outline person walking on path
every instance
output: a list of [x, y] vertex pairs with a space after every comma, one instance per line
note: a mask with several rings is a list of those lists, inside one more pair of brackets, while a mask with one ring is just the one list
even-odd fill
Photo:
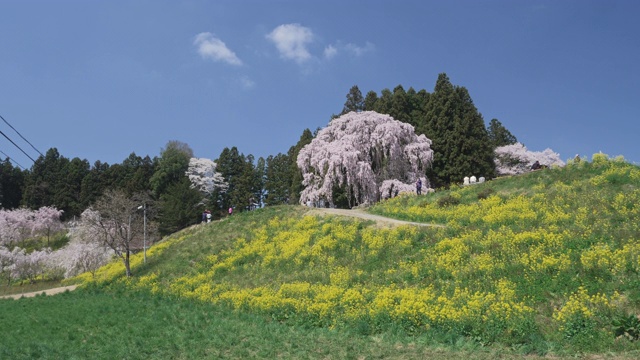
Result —
[[418, 180], [416, 182], [416, 191], [417, 195], [421, 195], [422, 182], [420, 178], [418, 178]]

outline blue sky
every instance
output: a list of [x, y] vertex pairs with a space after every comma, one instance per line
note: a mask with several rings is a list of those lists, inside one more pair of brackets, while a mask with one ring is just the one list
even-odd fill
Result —
[[[530, 151], [555, 150], [565, 161], [577, 154], [590, 157], [599, 150], [612, 156], [621, 155], [633, 162], [640, 162], [640, 118], [640, 26], [638, 1], [434, 1], [424, 0], [212, 1], [116, 0], [106, 1], [34, 1], [0, 0], [0, 114], [42, 152], [55, 146], [63, 156], [118, 164], [130, 154], [157, 156], [170, 139], [189, 143], [196, 156], [216, 159], [224, 147], [236, 146], [242, 153], [265, 157], [289, 150], [304, 130], [326, 126], [332, 114], [341, 112], [349, 89], [356, 84], [363, 93], [397, 87], [433, 90], [438, 74], [445, 72], [454, 84], [466, 87], [486, 122], [497, 117]], [[4, 138], [0, 138], [0, 149], [27, 168], [32, 162]], [[0, 128], [34, 158], [38, 154], [1, 121]]]

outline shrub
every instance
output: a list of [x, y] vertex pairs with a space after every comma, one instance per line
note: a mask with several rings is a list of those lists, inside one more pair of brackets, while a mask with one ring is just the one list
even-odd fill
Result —
[[495, 190], [491, 188], [486, 188], [482, 190], [477, 194], [477, 198], [480, 200], [488, 198], [488, 197], [494, 193], [495, 193]]
[[614, 333], [616, 337], [624, 337], [632, 341], [640, 339], [640, 320], [637, 315], [632, 314], [627, 316], [620, 316], [613, 319], [612, 324], [614, 327]]
[[446, 195], [442, 197], [437, 201], [439, 207], [445, 207], [458, 205], [461, 203], [460, 202], [459, 198], [451, 195]]

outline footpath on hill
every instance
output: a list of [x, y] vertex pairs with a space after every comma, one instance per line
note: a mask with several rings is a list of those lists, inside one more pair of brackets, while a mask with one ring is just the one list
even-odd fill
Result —
[[70, 285], [72, 286], [67, 286], [43, 290], [26, 293], [0, 296], [0, 299], [4, 299], [9, 298], [14, 299], [18, 299], [22, 297], [35, 297], [36, 295], [40, 295], [44, 293], [46, 295], [53, 295], [67, 291], [67, 290], [72, 291], [76, 289], [78, 285]]
[[345, 209], [323, 208], [313, 208], [308, 212], [314, 214], [320, 214], [344, 216], [358, 218], [366, 220], [371, 220], [379, 223], [395, 226], [406, 225], [410, 225], [430, 227], [446, 227], [443, 225], [426, 223], [422, 223], [399, 220], [377, 215], [371, 214], [359, 209], [353, 209], [349, 210]]

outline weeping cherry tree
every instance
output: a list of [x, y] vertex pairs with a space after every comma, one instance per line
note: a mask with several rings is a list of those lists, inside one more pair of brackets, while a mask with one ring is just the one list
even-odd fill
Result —
[[[418, 177], [424, 177], [425, 170], [432, 162], [431, 140], [422, 135], [416, 135], [413, 126], [396, 120], [389, 116], [370, 111], [348, 113], [332, 120], [327, 127], [319, 131], [311, 143], [302, 148], [297, 158], [297, 165], [302, 170], [304, 189], [299, 200], [303, 204], [309, 201], [316, 202], [322, 200], [334, 204], [334, 192], [337, 187], [345, 192], [349, 207], [377, 202], [381, 197], [381, 187], [385, 181], [396, 180], [407, 186], [411, 186]], [[428, 185], [423, 178], [424, 187]]]

